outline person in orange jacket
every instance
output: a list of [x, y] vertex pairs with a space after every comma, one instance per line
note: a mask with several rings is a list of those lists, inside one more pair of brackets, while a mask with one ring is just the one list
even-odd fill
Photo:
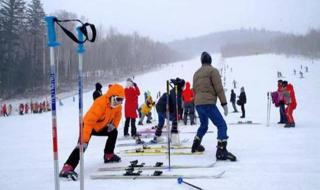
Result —
[[284, 127], [288, 128], [293, 127], [295, 127], [295, 122], [293, 116], [293, 110], [295, 110], [297, 106], [297, 102], [296, 101], [294, 89], [292, 84], [288, 83], [287, 81], [283, 81], [282, 86], [283, 86], [283, 90], [288, 92], [289, 94], [289, 98], [286, 98], [285, 104], [288, 106], [285, 108], [285, 112], [287, 120], [287, 122]]
[[[114, 84], [108, 89], [107, 93], [101, 96], [94, 101], [90, 109], [88, 110], [83, 119], [83, 146], [85, 151], [92, 135], [99, 136], [108, 136], [105, 146], [104, 151], [104, 163], [116, 162], [120, 162], [121, 158], [115, 154], [114, 155], [114, 150], [118, 134], [118, 127], [121, 119], [122, 113], [122, 104], [125, 96], [124, 92], [124, 88], [118, 84]], [[79, 140], [77, 145], [74, 149], [65, 163], [59, 175], [61, 177], [66, 178], [70, 178], [76, 181], [77, 174], [74, 170], [77, 166], [80, 160], [79, 153], [80, 152], [79, 145]]]

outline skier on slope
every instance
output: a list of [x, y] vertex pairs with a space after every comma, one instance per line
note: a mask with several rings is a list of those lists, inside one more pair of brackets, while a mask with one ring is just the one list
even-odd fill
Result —
[[201, 145], [202, 138], [206, 133], [208, 129], [208, 119], [210, 119], [218, 129], [217, 137], [218, 141], [217, 145], [216, 158], [218, 160], [227, 160], [236, 161], [236, 156], [235, 156], [227, 150], [227, 141], [228, 137], [227, 132], [227, 125], [224, 119], [220, 113], [216, 105], [217, 99], [218, 97], [224, 110], [224, 115], [227, 116], [228, 112], [227, 101], [225, 95], [224, 90], [219, 72], [217, 69], [211, 66], [212, 61], [211, 57], [207, 52], [203, 52], [201, 56], [201, 61], [202, 65], [195, 73], [193, 77], [193, 88], [195, 95], [195, 101], [196, 109], [198, 113], [200, 121], [200, 126], [194, 139], [192, 147], [190, 152], [202, 152], [206, 149]]
[[[183, 79], [178, 78], [174, 79], [171, 79], [171, 83], [172, 83], [177, 86], [177, 96], [174, 88], [170, 90], [169, 95], [169, 111], [170, 119], [172, 122], [171, 134], [178, 134], [177, 123], [177, 117], [178, 119], [177, 112], [177, 106], [175, 105], [178, 105], [178, 110], [181, 109], [182, 105], [181, 98], [182, 89], [184, 86], [185, 82]], [[164, 93], [157, 102], [156, 107], [157, 112], [158, 116], [158, 124], [156, 127], [155, 135], [153, 140], [150, 142], [154, 143], [157, 143], [163, 140], [161, 138], [162, 132], [162, 128], [163, 128], [166, 117], [167, 94], [168, 93]], [[175, 139], [171, 140], [175, 142]], [[175, 135], [171, 136], [174, 138]]]
[[[85, 151], [87, 147], [92, 135], [97, 136], [108, 136], [105, 146], [103, 160], [104, 158], [104, 163], [116, 162], [120, 162], [121, 158], [115, 154], [114, 155], [114, 150], [118, 133], [118, 126], [121, 119], [122, 111], [122, 105], [124, 98], [124, 88], [118, 84], [114, 84], [108, 89], [107, 93], [103, 95], [94, 101], [91, 107], [85, 115], [83, 121], [83, 146]], [[78, 176], [74, 170], [77, 166], [80, 160], [79, 155], [80, 150], [79, 147], [79, 141], [77, 145], [74, 149], [65, 163], [59, 175], [60, 177], [64, 178], [68, 178], [72, 176]]]
[[96, 88], [94, 92], [93, 93], [93, 100], [95, 100], [99, 97], [102, 96], [102, 90], [101, 92], [102, 86], [99, 82], [95, 84], [95, 88]]
[[[280, 117], [280, 121], [277, 123], [282, 124], [287, 123], [287, 120], [285, 112], [285, 104], [283, 98], [280, 98], [279, 101], [279, 107]], [[283, 89], [282, 85], [283, 81], [282, 80], [278, 80], [278, 87], [277, 92], [279, 93], [279, 97], [282, 97], [281, 92], [282, 94], [282, 87]]]
[[184, 124], [187, 125], [187, 118], [189, 114], [190, 120], [190, 124], [193, 125], [195, 124], [194, 119], [194, 94], [191, 88], [190, 87], [190, 83], [188, 82], [186, 82], [186, 88], [183, 90], [182, 95], [183, 105], [184, 109], [184, 114], [183, 121], [184, 119]]
[[285, 94], [284, 96], [286, 97], [285, 99], [285, 103], [287, 106], [285, 110], [286, 118], [287, 118], [287, 122], [285, 126], [283, 126], [287, 128], [294, 127], [295, 127], [295, 122], [293, 116], [293, 111], [296, 109], [297, 103], [296, 101], [294, 89], [292, 84], [288, 83], [287, 81], [283, 81], [282, 85], [285, 92], [287, 91], [289, 95], [289, 97], [288, 99]]
[[135, 138], [140, 135], [136, 131], [136, 123], [138, 103], [138, 96], [140, 95], [140, 91], [139, 88], [135, 82], [133, 82], [131, 78], [128, 78], [126, 82], [125, 95], [125, 118], [126, 118], [125, 122], [124, 131], [124, 136], [129, 136], [128, 130], [130, 121], [131, 121], [131, 135], [134, 139]]

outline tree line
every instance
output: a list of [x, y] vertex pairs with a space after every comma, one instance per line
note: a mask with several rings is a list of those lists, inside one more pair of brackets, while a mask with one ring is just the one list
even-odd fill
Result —
[[[46, 23], [43, 21], [46, 14], [40, 0], [33, 0], [29, 3], [23, 0], [0, 0], [0, 98], [5, 99], [20, 96], [28, 96], [47, 94], [49, 91], [49, 75], [50, 71], [49, 52], [47, 45]], [[153, 41], [150, 38], [141, 36], [137, 33], [125, 35], [120, 33], [114, 28], [105, 29], [103, 26], [97, 26], [97, 37], [96, 42], [85, 45], [86, 51], [84, 55], [84, 85], [89, 86], [98, 81], [102, 82], [107, 81], [112, 82], [142, 72], [149, 70], [170, 62], [184, 59], [184, 56], [173, 50], [163, 43]], [[76, 51], [77, 45], [67, 37], [59, 27], [56, 27], [57, 35], [57, 40], [61, 45], [57, 47], [55, 53], [58, 91], [70, 91], [77, 88], [78, 66], [78, 56]], [[60, 19], [79, 19], [85, 22], [88, 20], [84, 17], [78, 17], [76, 14], [65, 11], [59, 11], [53, 14], [53, 15]], [[69, 22], [62, 25], [73, 32], [76, 27], [76, 23]]]
[[312, 59], [320, 59], [320, 30], [311, 29], [308, 33], [304, 35], [284, 34], [280, 36], [277, 36], [267, 40], [250, 41], [239, 43], [229, 43], [221, 47], [220, 51], [223, 57], [230, 57], [250, 55], [259, 54], [273, 53], [278, 54], [282, 54], [288, 56], [303, 56]]

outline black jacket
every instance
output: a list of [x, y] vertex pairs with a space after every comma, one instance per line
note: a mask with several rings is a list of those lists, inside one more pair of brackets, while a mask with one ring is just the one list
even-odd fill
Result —
[[97, 99], [98, 97], [102, 96], [102, 92], [103, 91], [99, 90], [96, 89], [93, 94], [93, 100]]
[[233, 92], [231, 92], [230, 102], [235, 103], [236, 101], [236, 94]]
[[[175, 89], [171, 89], [170, 91], [169, 98], [169, 112], [175, 114], [176, 114], [176, 97], [177, 99], [178, 107], [179, 111], [180, 110], [182, 109], [182, 105], [181, 90], [178, 90], [178, 97], [177, 97], [176, 96]], [[156, 106], [157, 112], [166, 112], [167, 97], [167, 93], [164, 93], [160, 98], [157, 103]]]
[[241, 92], [239, 98], [240, 104], [246, 104], [246, 96], [245, 92]]

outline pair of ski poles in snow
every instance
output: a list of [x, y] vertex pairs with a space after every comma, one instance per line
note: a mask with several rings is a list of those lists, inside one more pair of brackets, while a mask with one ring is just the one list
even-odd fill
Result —
[[[84, 188], [84, 170], [83, 153], [84, 151], [82, 135], [83, 133], [82, 121], [83, 113], [83, 81], [82, 77], [83, 57], [83, 53], [85, 52], [84, 43], [87, 41], [94, 42], [96, 35], [96, 30], [94, 25], [89, 23], [83, 23], [79, 20], [75, 19], [71, 20], [60, 20], [53, 16], [48, 16], [44, 18], [47, 23], [48, 35], [48, 46], [50, 49], [50, 80], [51, 96], [52, 128], [53, 146], [54, 168], [54, 174], [55, 190], [60, 190], [59, 176], [58, 149], [57, 126], [56, 103], [56, 81], [54, 52], [54, 48], [60, 45], [56, 40], [55, 24], [58, 24], [65, 33], [69, 37], [78, 44], [77, 51], [79, 55], [79, 65], [78, 69], [79, 75], [78, 81], [79, 89], [79, 129], [80, 169], [80, 189], [83, 190]], [[60, 24], [62, 22], [69, 22], [74, 21], [81, 22], [82, 26], [77, 28], [78, 37], [75, 37], [72, 32], [69, 31]], [[93, 38], [89, 39], [87, 29], [88, 25], [91, 29]]]

